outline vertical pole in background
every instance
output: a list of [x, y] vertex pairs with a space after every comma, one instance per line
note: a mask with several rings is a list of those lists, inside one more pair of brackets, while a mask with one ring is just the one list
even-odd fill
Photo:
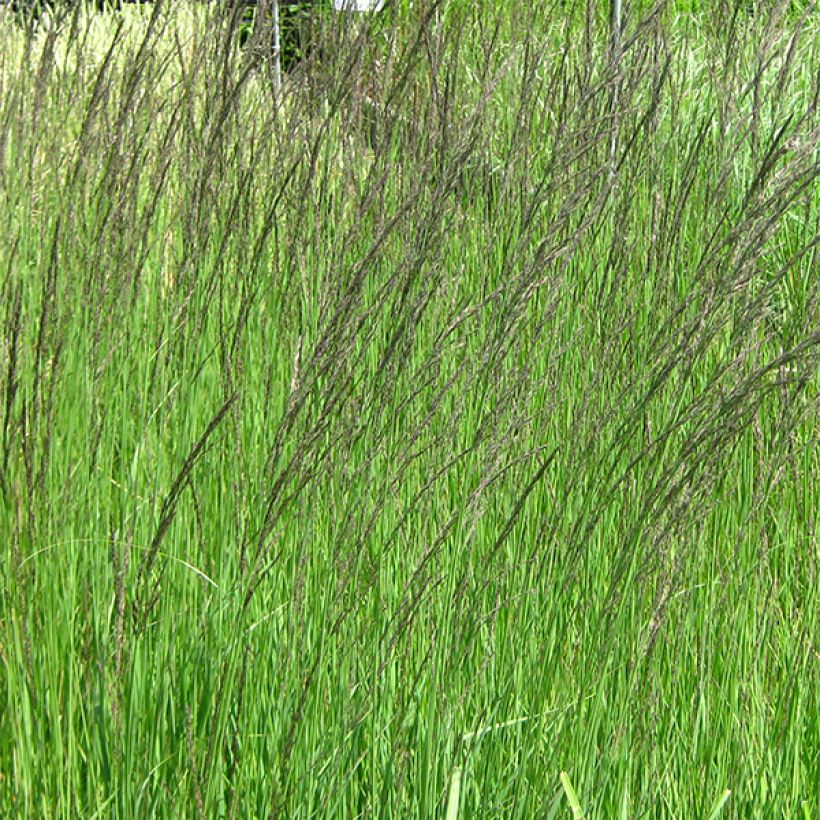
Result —
[[619, 100], [622, 17], [622, 0], [611, 0], [611, 13], [610, 17], [611, 27], [611, 61], [616, 73], [612, 97], [612, 129], [610, 141], [610, 172], [613, 183], [616, 176], [617, 148], [619, 124], [618, 110]]
[[279, 5], [278, 0], [272, 0], [272, 6], [273, 48], [275, 57], [274, 70], [274, 92], [277, 104], [281, 101], [282, 75], [281, 40], [279, 9]]

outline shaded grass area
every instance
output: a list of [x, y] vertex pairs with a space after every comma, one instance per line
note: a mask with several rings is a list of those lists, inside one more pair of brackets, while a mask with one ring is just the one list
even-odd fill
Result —
[[33, 35], [0, 28], [0, 531], [3, 553], [0, 599], [0, 808], [22, 816], [567, 817], [572, 797], [590, 817], [811, 816], [820, 790], [817, 568], [818, 453], [818, 34], [816, 4], [767, 3], [755, 15], [732, 3], [686, 13], [669, 4], [628, 8], [619, 61], [612, 58], [605, 9], [430, 2], [400, 5], [366, 22], [331, 16], [318, 26], [319, 44], [277, 98], [264, 49], [237, 47], [241, 14], [221, 6], [159, 4], [106, 19], [79, 13]]

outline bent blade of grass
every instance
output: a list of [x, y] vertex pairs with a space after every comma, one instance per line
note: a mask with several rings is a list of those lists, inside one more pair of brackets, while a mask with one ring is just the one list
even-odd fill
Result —
[[532, 719], [529, 715], [484, 727], [471, 732], [465, 733], [462, 738], [464, 743], [468, 743], [473, 740], [478, 740], [490, 732], [507, 728], [523, 723]]
[[561, 772], [560, 777], [560, 781], [563, 788], [572, 811], [574, 820], [583, 820], [584, 814], [578, 797], [570, 780], [569, 775], [565, 772]]
[[[545, 717], [575, 708], [578, 704], [574, 701], [567, 704], [549, 709], [541, 713], [529, 716], [523, 716], [505, 721], [482, 727], [462, 735], [462, 742], [467, 743], [480, 740], [486, 735], [495, 731], [513, 727], [532, 720]], [[595, 696], [594, 692], [582, 699], [581, 703], [587, 702]]]
[[[67, 545], [82, 544], [104, 543], [104, 539], [84, 538], [77, 538], [73, 539], [65, 539], [45, 546], [32, 552], [24, 557], [20, 563], [21, 567], [35, 558], [58, 547]], [[203, 571], [194, 565], [187, 561], [163, 551], [159, 551], [157, 555], [180, 564], [194, 573], [216, 589], [220, 589], [219, 585]], [[135, 545], [131, 545], [124, 542], [118, 542], [137, 550], [147, 551], [148, 548]]]
[[708, 820], [715, 820], [721, 813], [723, 808], [731, 796], [731, 790], [725, 789], [721, 796], [717, 799], [712, 808], [708, 817]]

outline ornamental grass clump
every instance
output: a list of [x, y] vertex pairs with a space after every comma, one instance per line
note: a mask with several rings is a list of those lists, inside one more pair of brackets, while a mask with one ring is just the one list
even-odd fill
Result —
[[160, 1], [106, 16], [75, 9], [52, 26], [25, 30], [0, 9], [0, 482], [0, 812], [8, 816], [469, 817], [797, 816], [810, 811], [818, 784], [818, 388], [819, 61], [816, 3], [625, 3], [616, 49], [605, 4], [393, 3], [374, 15], [319, 14], [300, 69], [277, 79], [269, 48], [240, 44], [244, 11], [236, 5]]

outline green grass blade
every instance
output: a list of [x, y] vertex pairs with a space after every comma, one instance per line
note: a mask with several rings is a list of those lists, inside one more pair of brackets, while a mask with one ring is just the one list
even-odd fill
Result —
[[726, 789], [718, 799], [713, 806], [708, 817], [708, 820], [714, 820], [718, 817], [731, 795], [731, 790]]
[[462, 769], [459, 767], [454, 770], [451, 778], [446, 816], [446, 820], [457, 820], [459, 807], [462, 775]]
[[577, 795], [570, 780], [569, 775], [565, 772], [561, 772], [560, 777], [560, 781], [563, 788], [572, 811], [574, 820], [583, 820], [583, 810]]

